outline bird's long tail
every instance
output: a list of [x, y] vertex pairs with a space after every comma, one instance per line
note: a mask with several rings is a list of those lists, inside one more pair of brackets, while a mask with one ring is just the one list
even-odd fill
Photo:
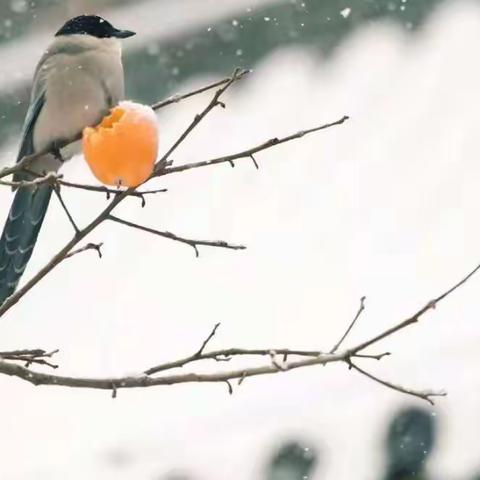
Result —
[[53, 189], [48, 185], [43, 185], [37, 188], [28, 187], [17, 189], [0, 241], [0, 306], [14, 292], [30, 258], [46, 213]]

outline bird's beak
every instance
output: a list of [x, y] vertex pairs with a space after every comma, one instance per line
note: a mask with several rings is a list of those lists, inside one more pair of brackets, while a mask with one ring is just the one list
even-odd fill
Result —
[[124, 39], [136, 35], [136, 32], [131, 31], [127, 30], [117, 30], [116, 29], [114, 37]]

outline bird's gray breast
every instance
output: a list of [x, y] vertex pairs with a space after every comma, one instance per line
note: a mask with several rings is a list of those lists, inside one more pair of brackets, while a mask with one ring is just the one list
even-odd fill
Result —
[[[120, 52], [112, 48], [97, 48], [73, 53], [69, 51], [56, 53], [46, 60], [40, 68], [45, 70], [44, 79], [45, 101], [34, 127], [33, 140], [35, 151], [40, 151], [50, 147], [56, 142], [63, 142], [78, 136], [85, 127], [97, 125], [111, 107], [117, 104], [124, 97], [123, 71], [121, 61]], [[59, 166], [58, 161], [51, 156], [46, 156], [34, 168], [44, 171], [57, 170]], [[75, 144], [62, 151], [62, 156], [68, 158], [79, 151], [79, 141]], [[42, 75], [42, 71], [38, 71], [38, 75]]]

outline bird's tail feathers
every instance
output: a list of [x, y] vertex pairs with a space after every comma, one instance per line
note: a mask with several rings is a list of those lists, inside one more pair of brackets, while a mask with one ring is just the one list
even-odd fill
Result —
[[19, 188], [16, 192], [0, 241], [0, 306], [14, 292], [31, 256], [42, 224], [47, 210], [53, 189], [50, 185], [43, 185], [37, 188], [31, 187]]

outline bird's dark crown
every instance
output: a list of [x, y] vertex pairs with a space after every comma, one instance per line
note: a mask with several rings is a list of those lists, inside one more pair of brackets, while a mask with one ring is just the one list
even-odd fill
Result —
[[71, 19], [65, 23], [61, 29], [56, 34], [56, 36], [71, 35], [77, 34], [88, 35], [99, 38], [126, 38], [135, 34], [134, 32], [123, 30], [119, 30], [116, 28], [106, 20], [99, 16], [95, 15], [82, 15]]

